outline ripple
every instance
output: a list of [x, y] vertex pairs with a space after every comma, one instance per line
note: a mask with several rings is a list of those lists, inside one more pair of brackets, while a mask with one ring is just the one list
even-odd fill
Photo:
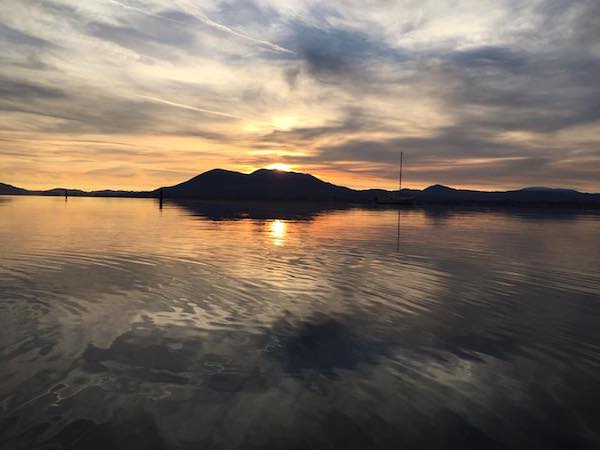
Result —
[[[587, 425], [596, 419], [589, 406], [600, 400], [594, 388], [599, 383], [600, 339], [598, 333], [600, 281], [600, 220], [595, 216], [563, 217], [474, 211], [455, 214], [416, 210], [400, 212], [400, 235], [397, 212], [359, 209], [283, 211], [262, 208], [257, 212], [227, 208], [215, 217], [205, 208], [169, 204], [160, 212], [152, 201], [103, 202], [95, 198], [58, 205], [47, 199], [22, 198], [1, 204], [0, 230], [0, 438], [7, 442], [19, 435], [34, 447], [59, 442], [84, 422], [123, 436], [123, 419], [145, 424], [144, 413], [153, 416], [153, 431], [174, 448], [207, 442], [224, 432], [262, 442], [275, 430], [300, 429], [325, 436], [322, 426], [327, 423], [336, 444], [349, 432], [368, 440], [387, 435], [391, 442], [424, 444], [443, 427], [513, 448], [529, 448], [537, 441], [554, 446], [544, 432], [559, 428], [552, 413], [565, 422], [564, 434], [576, 442], [600, 442]], [[291, 446], [293, 439], [283, 432], [279, 447]], [[214, 448], [240, 448], [242, 444], [229, 442]]]

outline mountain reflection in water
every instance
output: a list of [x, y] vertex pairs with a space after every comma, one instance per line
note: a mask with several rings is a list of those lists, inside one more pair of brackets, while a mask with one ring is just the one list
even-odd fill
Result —
[[0, 448], [156, 449], [208, 448], [212, 449], [283, 448], [574, 449], [599, 447], [600, 357], [600, 216], [569, 212], [454, 210], [448, 209], [370, 210], [342, 206], [165, 202], [161, 210], [153, 199], [0, 197]]

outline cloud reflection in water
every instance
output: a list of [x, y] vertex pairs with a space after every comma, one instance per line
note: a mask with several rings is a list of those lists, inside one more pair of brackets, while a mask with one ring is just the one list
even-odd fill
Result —
[[17, 198], [1, 206], [8, 213], [0, 215], [0, 380], [0, 443], [7, 448], [179, 448], [194, 447], [219, 448], [591, 448], [598, 443], [596, 405], [597, 365], [600, 359], [597, 325], [600, 314], [596, 300], [600, 287], [597, 251], [600, 226], [597, 216], [466, 211], [402, 211], [399, 252], [396, 248], [397, 216], [396, 211], [351, 209], [286, 211], [280, 215], [266, 207], [239, 211], [234, 205], [194, 206], [167, 203], [161, 213], [151, 200], [72, 199], [67, 204], [51, 198]]

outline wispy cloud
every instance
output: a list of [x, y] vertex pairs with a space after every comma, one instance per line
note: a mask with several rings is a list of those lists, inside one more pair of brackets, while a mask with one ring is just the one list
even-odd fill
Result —
[[[181, 10], [194, 17], [208, 26], [228, 34], [262, 46], [272, 51], [291, 54], [295, 54], [293, 51], [276, 44], [263, 39], [259, 39], [246, 34], [218, 22], [210, 18], [205, 14], [197, 6], [190, 2], [185, 2], [177, 1], [172, 4], [182, 7]], [[144, 9], [140, 8], [115, 0], [108, 0], [112, 3], [126, 9], [150, 16], [159, 17], [162, 19], [181, 25], [187, 25], [187, 24], [175, 18], [166, 16], [161, 16], [151, 13]]]
[[200, 112], [201, 113], [214, 115], [224, 117], [238, 119], [242, 119], [242, 117], [237, 115], [232, 114], [198, 107], [193, 106], [175, 102], [155, 97], [143, 95], [138, 96], [143, 99], [158, 103], [166, 104], [167, 105], [188, 110]]

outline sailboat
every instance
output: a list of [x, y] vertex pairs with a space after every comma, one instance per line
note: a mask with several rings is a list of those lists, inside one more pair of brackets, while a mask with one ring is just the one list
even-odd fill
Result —
[[410, 206], [414, 205], [414, 198], [409, 196], [401, 196], [402, 184], [403, 155], [403, 151], [400, 154], [399, 179], [399, 186], [397, 195], [392, 194], [388, 196], [381, 198], [376, 198], [376, 204], [392, 205], [405, 206]]

